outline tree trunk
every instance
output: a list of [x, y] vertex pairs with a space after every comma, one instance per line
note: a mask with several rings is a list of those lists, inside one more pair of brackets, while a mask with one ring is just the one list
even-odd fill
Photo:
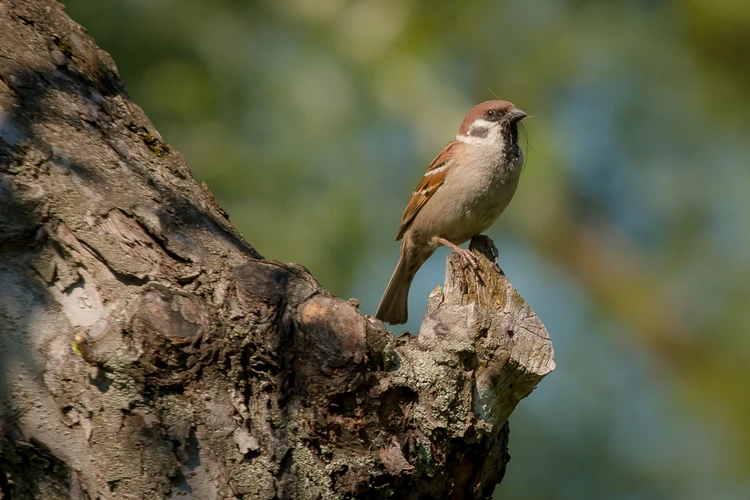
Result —
[[113, 62], [54, 0], [0, 0], [0, 471], [0, 499], [217, 498], [488, 498], [508, 463], [508, 417], [515, 406], [555, 365], [547, 331], [494, 263], [490, 240], [476, 239], [481, 273], [464, 270], [455, 256], [448, 259], [445, 289], [435, 289], [418, 336], [394, 337], [379, 320], [361, 314], [356, 303], [330, 296], [302, 266], [265, 260], [243, 240], [206, 188], [196, 184], [182, 156], [170, 148], [125, 92]]

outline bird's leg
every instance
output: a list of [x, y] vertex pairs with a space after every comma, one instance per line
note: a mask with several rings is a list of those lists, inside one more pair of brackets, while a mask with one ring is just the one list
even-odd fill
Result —
[[449, 248], [458, 255], [476, 271], [479, 269], [478, 262], [476, 256], [469, 250], [464, 249], [441, 237], [433, 237], [433, 244], [437, 245], [441, 245], [445, 246]]

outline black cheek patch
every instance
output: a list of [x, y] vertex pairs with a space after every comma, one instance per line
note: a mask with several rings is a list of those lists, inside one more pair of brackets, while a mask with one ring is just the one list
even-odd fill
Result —
[[486, 127], [482, 127], [476, 126], [478, 127], [474, 127], [470, 128], [469, 135], [473, 137], [486, 137], [489, 131], [490, 130]]

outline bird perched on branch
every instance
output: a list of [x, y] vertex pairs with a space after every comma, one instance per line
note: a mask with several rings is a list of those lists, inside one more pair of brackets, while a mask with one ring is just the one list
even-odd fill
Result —
[[404, 324], [408, 317], [408, 294], [414, 275], [440, 244], [447, 246], [476, 270], [478, 266], [474, 254], [458, 246], [489, 228], [508, 205], [516, 190], [523, 164], [523, 154], [518, 142], [518, 123], [528, 115], [508, 101], [492, 100], [477, 105], [465, 117], [455, 138], [447, 144], [432, 162], [411, 197], [403, 214], [396, 241], [402, 240], [399, 261], [382, 298], [376, 314], [377, 318], [391, 324]]

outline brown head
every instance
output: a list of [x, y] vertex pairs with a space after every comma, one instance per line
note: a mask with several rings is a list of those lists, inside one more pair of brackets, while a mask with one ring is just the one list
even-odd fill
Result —
[[479, 104], [472, 109], [465, 117], [458, 132], [458, 138], [486, 138], [495, 129], [502, 131], [504, 135], [508, 134], [517, 135], [517, 123], [527, 116], [525, 112], [515, 107], [515, 105], [507, 101], [497, 100], [491, 100]]

